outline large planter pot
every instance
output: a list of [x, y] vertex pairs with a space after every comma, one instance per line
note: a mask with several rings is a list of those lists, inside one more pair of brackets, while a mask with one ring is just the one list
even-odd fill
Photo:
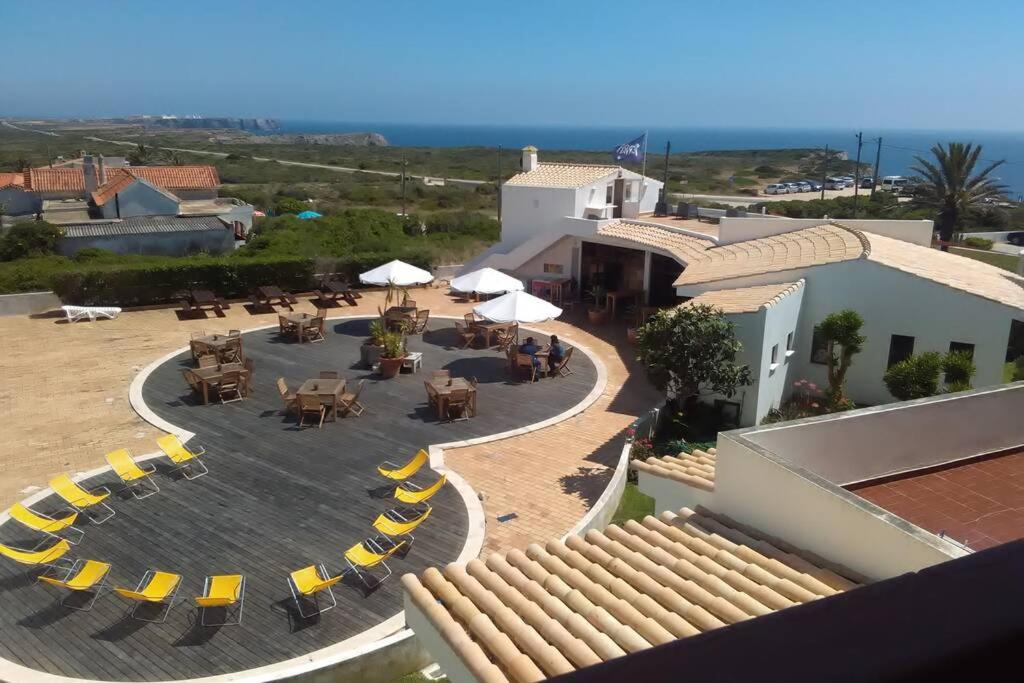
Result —
[[382, 378], [392, 378], [398, 375], [405, 359], [403, 358], [384, 358], [382, 356], [379, 360], [379, 372]]
[[360, 348], [361, 361], [364, 366], [371, 368], [377, 364], [383, 351], [384, 347], [380, 345], [368, 344], [363, 344]]
[[608, 311], [605, 309], [588, 309], [588, 318], [590, 323], [596, 325], [604, 325], [608, 320]]

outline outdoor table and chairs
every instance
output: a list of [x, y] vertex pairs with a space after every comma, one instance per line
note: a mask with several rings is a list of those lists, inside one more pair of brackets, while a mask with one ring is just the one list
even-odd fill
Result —
[[237, 382], [237, 391], [239, 399], [247, 393], [251, 382], [250, 371], [241, 363], [225, 363], [213, 366], [196, 368], [184, 371], [189, 382], [202, 396], [204, 405], [209, 403], [211, 388], [219, 393], [222, 383], [232, 383]]
[[414, 326], [417, 313], [417, 307], [404, 305], [402, 306], [392, 306], [382, 313], [388, 330], [407, 330]]
[[210, 310], [215, 311], [218, 315], [230, 306], [209, 290], [196, 289], [184, 292], [181, 297], [182, 308], [183, 312], [190, 312]]
[[477, 390], [475, 384], [463, 378], [452, 378], [441, 375], [436, 375], [425, 381], [428, 397], [428, 401], [436, 406], [438, 419], [443, 421], [448, 412], [449, 404], [453, 399], [462, 400], [462, 396], [466, 396], [466, 406], [469, 416], [476, 416]]
[[482, 333], [486, 348], [492, 347], [492, 336], [496, 333], [501, 337], [502, 333], [506, 333], [513, 328], [517, 328], [517, 323], [505, 323], [497, 322], [484, 321], [475, 323], [475, 328]]
[[352, 306], [358, 306], [356, 299], [361, 296], [353, 291], [348, 283], [340, 280], [327, 279], [321, 282], [317, 291], [317, 298], [324, 302], [336, 302], [340, 299]]
[[242, 362], [244, 358], [242, 348], [242, 340], [240, 334], [214, 334], [195, 337], [190, 341], [190, 347], [193, 359], [197, 360], [204, 356], [211, 355], [215, 357], [218, 363], [225, 363]]
[[258, 308], [271, 308], [276, 304], [288, 309], [292, 311], [292, 304], [297, 303], [297, 299], [291, 295], [274, 285], [259, 286], [252, 297], [252, 304]]
[[315, 397], [325, 409], [325, 415], [330, 414], [332, 419], [336, 421], [341, 398], [346, 388], [346, 380], [342, 378], [332, 379], [315, 378], [306, 380], [295, 393], [301, 407], [303, 401], [309, 401]]
[[300, 344], [306, 341], [324, 341], [324, 335], [325, 316], [319, 313], [315, 315], [301, 312], [299, 313], [293, 312], [286, 315], [279, 315], [279, 333], [283, 335], [294, 335]]

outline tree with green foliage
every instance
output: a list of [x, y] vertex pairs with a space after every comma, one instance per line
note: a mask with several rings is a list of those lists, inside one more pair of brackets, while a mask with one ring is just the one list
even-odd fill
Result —
[[951, 351], [943, 358], [942, 367], [944, 379], [948, 392], [964, 391], [971, 389], [971, 381], [976, 372], [976, 368], [971, 354], [966, 351]]
[[637, 331], [638, 358], [645, 364], [650, 379], [659, 389], [671, 393], [681, 401], [704, 392], [732, 396], [739, 388], [752, 383], [749, 366], [737, 364], [736, 359], [742, 346], [735, 336], [735, 327], [719, 310], [707, 305], [679, 307], [659, 312]]
[[127, 156], [128, 161], [133, 165], [143, 166], [153, 161], [156, 152], [151, 148], [140, 142]]
[[0, 239], [0, 261], [8, 261], [28, 257], [48, 255], [54, 253], [57, 242], [61, 236], [61, 230], [56, 226], [44, 221], [19, 221], [5, 231]]
[[990, 174], [1006, 160], [991, 162], [979, 170], [975, 169], [982, 152], [982, 146], [969, 143], [950, 142], [945, 146], [937, 144], [930, 149], [934, 159], [930, 160], [915, 155], [916, 164], [911, 170], [923, 178], [924, 182], [915, 195], [914, 204], [936, 210], [936, 225], [943, 243], [942, 247], [945, 251], [964, 215], [973, 207], [980, 205], [987, 199], [1003, 197], [1007, 188]]
[[308, 207], [302, 202], [296, 199], [289, 197], [282, 197], [277, 200], [274, 209], [275, 213], [279, 215], [286, 214], [297, 214], [307, 210]]
[[937, 352], [930, 351], [917, 354], [913, 354], [907, 358], [892, 365], [886, 372], [883, 379], [887, 389], [896, 399], [901, 401], [917, 399], [936, 395], [939, 391], [939, 376], [943, 366], [943, 357]]
[[855, 311], [847, 309], [828, 315], [814, 330], [826, 342], [828, 382], [830, 387], [826, 395], [832, 409], [837, 410], [846, 409], [852, 405], [845, 393], [845, 379], [854, 355], [860, 352], [867, 339], [860, 332], [864, 322], [861, 316]]

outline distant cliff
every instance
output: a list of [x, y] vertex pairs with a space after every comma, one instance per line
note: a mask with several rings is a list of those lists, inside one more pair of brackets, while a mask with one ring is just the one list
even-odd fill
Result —
[[256, 143], [269, 144], [291, 144], [369, 146], [388, 146], [389, 142], [383, 135], [373, 132], [355, 132], [339, 134], [293, 134], [259, 135], [250, 136], [243, 141], [249, 144]]
[[273, 119], [253, 118], [215, 117], [191, 118], [168, 118], [148, 117], [142, 120], [146, 127], [180, 129], [232, 129], [250, 131], [274, 131], [280, 129], [279, 122]]

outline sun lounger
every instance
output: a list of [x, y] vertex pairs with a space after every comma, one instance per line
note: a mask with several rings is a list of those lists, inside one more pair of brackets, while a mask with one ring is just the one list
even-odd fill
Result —
[[403, 515], [401, 510], [393, 510], [380, 514], [372, 524], [373, 528], [380, 534], [384, 535], [394, 543], [394, 539], [403, 538], [408, 540], [410, 546], [415, 539], [412, 533], [420, 524], [428, 518], [433, 508], [427, 505], [424, 509], [408, 519]]
[[[164, 623], [173, 604], [173, 600], [182, 582], [182, 577], [177, 574], [159, 571], [150, 569], [146, 572], [135, 590], [115, 587], [114, 591], [123, 597], [138, 603], [132, 611], [132, 617], [144, 621], [155, 623]], [[161, 610], [159, 619], [151, 619], [137, 616], [138, 609], [146, 604], [155, 605], [164, 605], [165, 609]]]
[[109, 319], [116, 319], [123, 309], [116, 307], [80, 306], [65, 305], [60, 308], [65, 312], [68, 322], [74, 322], [85, 319], [94, 321], [101, 317]]
[[[406, 541], [395, 542], [385, 538], [384, 539], [391, 547], [385, 548], [378, 539], [368, 539], [353, 546], [345, 552], [344, 557], [349, 566], [345, 573], [352, 571], [359, 577], [368, 590], [375, 589], [391, 575], [392, 571], [386, 562], [395, 552], [406, 545]], [[381, 566], [386, 570], [386, 574], [371, 584], [363, 572]]]
[[[77, 511], [86, 514], [93, 523], [100, 524], [114, 516], [115, 511], [103, 501], [110, 495], [110, 490], [106, 487], [99, 487], [90, 492], [74, 482], [67, 474], [61, 474], [52, 479], [49, 484], [56, 494]], [[93, 517], [90, 513], [90, 508], [100, 506], [108, 512], [100, 517]]]
[[[159, 492], [159, 488], [151, 476], [156, 470], [154, 465], [145, 470], [137, 464], [127, 449], [118, 449], [105, 455], [107, 461], [131, 493], [137, 499], [142, 499]], [[142, 485], [143, 480], [147, 482], [149, 488], [148, 492]]]
[[[201, 622], [203, 626], [213, 626], [236, 625], [241, 623], [243, 610], [246, 581], [244, 575], [214, 575], [206, 577], [202, 596], [198, 596], [194, 599], [202, 611]], [[223, 608], [225, 612], [225, 620], [220, 622], [207, 622], [207, 610]], [[227, 621], [227, 610], [230, 606], [238, 604], [235, 620]]]
[[48, 548], [41, 550], [35, 549], [31, 550], [17, 549], [0, 543], [0, 555], [25, 565], [34, 566], [52, 565], [68, 552], [70, 545], [67, 540], [61, 539]]
[[70, 595], [63, 599], [60, 604], [65, 607], [81, 611], [90, 611], [105, 585], [111, 568], [110, 564], [92, 560], [83, 560], [79, 559], [71, 567], [63, 571], [63, 576], [59, 578], [47, 574], [39, 575], [38, 581], [50, 585], [77, 593], [92, 593], [92, 598], [80, 605], [69, 602]]
[[[308, 566], [302, 569], [291, 572], [288, 579], [288, 584], [300, 615], [307, 619], [318, 615], [331, 609], [337, 605], [336, 599], [331, 588], [343, 578], [343, 574], [331, 577], [324, 564]], [[317, 611], [306, 614], [302, 609], [301, 597], [312, 597]], [[332, 603], [321, 610], [317, 602], [319, 593], [326, 590]]]
[[[11, 518], [31, 529], [48, 535], [58, 540], [64, 539], [76, 545], [84, 535], [84, 531], [72, 525], [78, 517], [78, 512], [73, 512], [63, 517], [53, 517], [33, 510], [20, 503], [16, 503], [7, 511]], [[58, 532], [65, 532], [69, 530], [73, 532], [75, 540], [61, 536]]]
[[446, 475], [441, 475], [436, 482], [429, 487], [425, 488], [420, 487], [407, 481], [402, 483], [395, 491], [394, 496], [397, 500], [410, 505], [415, 505], [426, 502], [442, 488], [446, 481]]
[[208, 469], [199, 457], [206, 453], [205, 449], [200, 447], [195, 451], [184, 446], [178, 437], [170, 433], [157, 439], [158, 445], [161, 449], [175, 465], [174, 471], [181, 471], [186, 479], [192, 480], [208, 474]]
[[377, 469], [379, 474], [386, 479], [397, 481], [404, 481], [417, 472], [428, 460], [428, 453], [422, 448], [404, 465], [400, 467], [390, 461], [386, 461], [379, 465]]

